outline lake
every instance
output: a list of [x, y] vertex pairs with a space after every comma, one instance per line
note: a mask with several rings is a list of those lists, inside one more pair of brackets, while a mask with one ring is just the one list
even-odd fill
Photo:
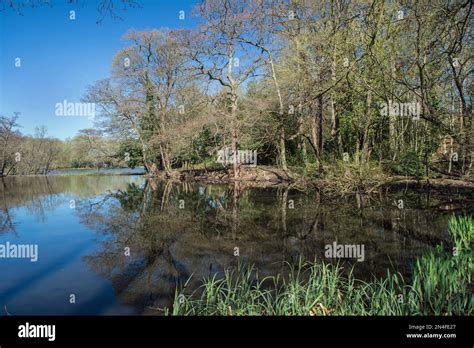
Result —
[[98, 169], [63, 169], [50, 172], [49, 175], [55, 175], [76, 174], [144, 174], [145, 172], [144, 168], [109, 168], [111, 169], [103, 168]]
[[[376, 194], [327, 197], [317, 192], [303, 193], [283, 187], [245, 188], [240, 185], [207, 185], [199, 183], [174, 183], [147, 179], [141, 175], [75, 176], [50, 175], [41, 177], [6, 177], [0, 186], [0, 246], [37, 246], [37, 258], [0, 257], [0, 310], [3, 315], [155, 315], [163, 313], [158, 309], [171, 304], [177, 286], [189, 281], [189, 288], [196, 288], [202, 278], [216, 273], [219, 277], [225, 268], [239, 264], [255, 265], [261, 275], [275, 275], [287, 269], [286, 263], [297, 264], [300, 259], [325, 262], [343, 262], [345, 269], [353, 267], [357, 276], [366, 279], [384, 276], [388, 267], [409, 277], [413, 259], [435, 245], [448, 241], [447, 222], [452, 214], [474, 213], [474, 197], [472, 191], [458, 190], [446, 192], [384, 189]], [[361, 263], [356, 258], [330, 259], [325, 255], [325, 247], [332, 244], [363, 245], [365, 254]]]

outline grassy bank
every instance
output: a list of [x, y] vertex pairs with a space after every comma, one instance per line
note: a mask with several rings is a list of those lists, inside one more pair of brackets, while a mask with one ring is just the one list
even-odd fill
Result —
[[385, 280], [375, 279], [368, 282], [356, 279], [351, 272], [343, 273], [341, 267], [329, 264], [317, 263], [302, 263], [295, 267], [289, 266], [289, 276], [284, 279], [280, 276], [260, 278], [256, 269], [241, 267], [226, 270], [223, 278], [214, 277], [204, 280], [201, 288], [191, 294], [186, 295], [186, 288], [177, 291], [171, 314], [176, 315], [470, 315], [474, 314], [474, 301], [471, 281], [473, 272], [472, 257], [472, 243], [474, 231], [474, 222], [472, 217], [453, 217], [449, 223], [449, 232], [452, 242], [449, 246], [438, 246], [421, 257], [414, 262], [411, 280], [406, 283], [400, 274], [394, 274], [388, 271]]

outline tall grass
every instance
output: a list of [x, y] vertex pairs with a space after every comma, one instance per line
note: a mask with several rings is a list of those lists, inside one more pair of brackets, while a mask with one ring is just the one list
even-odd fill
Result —
[[406, 283], [400, 274], [388, 271], [384, 279], [375, 279], [367, 282], [354, 278], [352, 271], [345, 275], [340, 266], [322, 263], [300, 263], [295, 266], [288, 265], [289, 273], [287, 277], [280, 276], [261, 278], [253, 267], [244, 267], [240, 265], [235, 269], [227, 269], [221, 279], [214, 276], [203, 281], [202, 287], [190, 294], [185, 295], [186, 287], [177, 291], [171, 314], [176, 315], [470, 315], [474, 314], [474, 301], [472, 291], [472, 244], [474, 225], [472, 217], [453, 217], [449, 223], [449, 233], [452, 239], [454, 253], [439, 246], [417, 259], [414, 263], [411, 282]]

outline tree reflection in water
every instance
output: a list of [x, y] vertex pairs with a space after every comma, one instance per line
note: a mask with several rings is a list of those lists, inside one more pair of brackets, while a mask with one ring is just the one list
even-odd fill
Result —
[[[419, 195], [406, 198], [413, 208], [401, 210], [391, 204], [393, 198], [385, 195], [375, 196], [357, 195], [335, 199], [322, 198], [319, 193], [304, 195], [284, 187], [261, 189], [249, 189], [238, 183], [227, 186], [163, 182], [149, 180], [143, 185], [129, 184], [127, 189], [109, 193], [98, 200], [83, 200], [78, 210], [82, 222], [106, 236], [99, 251], [85, 258], [94, 271], [112, 282], [119, 302], [135, 306], [145, 314], [157, 314], [157, 309], [171, 304], [177, 286], [182, 286], [191, 278], [187, 286], [190, 291], [196, 289], [203, 278], [215, 274], [220, 276], [225, 268], [237, 266], [238, 262], [255, 265], [261, 276], [284, 272], [284, 261], [295, 263], [301, 257], [308, 260], [328, 261], [324, 256], [324, 245], [337, 241], [341, 243], [366, 245], [366, 262], [356, 265], [356, 273], [367, 276], [372, 273], [384, 275], [387, 267], [393, 266], [403, 273], [408, 273], [410, 261], [433, 244], [445, 240], [444, 232], [448, 216], [440, 215], [438, 210], [420, 209]], [[130, 249], [130, 256], [125, 255]], [[239, 256], [234, 256], [237, 249]]]

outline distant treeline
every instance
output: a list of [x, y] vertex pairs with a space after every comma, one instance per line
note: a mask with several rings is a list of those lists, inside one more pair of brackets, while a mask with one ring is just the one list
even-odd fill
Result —
[[134, 163], [127, 164], [117, 153], [118, 149], [118, 143], [112, 139], [104, 137], [94, 130], [90, 129], [83, 130], [77, 135], [71, 139], [61, 140], [48, 137], [46, 127], [37, 127], [34, 135], [28, 136], [21, 134], [18, 130], [17, 116], [9, 118], [0, 116], [0, 140], [2, 148], [0, 155], [0, 176], [15, 175], [42, 175], [59, 168], [92, 168], [115, 167], [125, 167]]

